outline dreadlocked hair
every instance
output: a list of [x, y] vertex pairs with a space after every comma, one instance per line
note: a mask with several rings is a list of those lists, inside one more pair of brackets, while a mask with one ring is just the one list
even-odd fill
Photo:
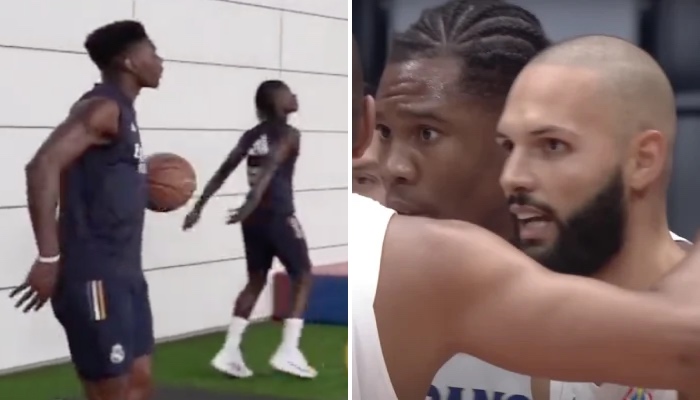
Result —
[[282, 80], [266, 80], [259, 85], [256, 91], [255, 98], [256, 113], [260, 120], [271, 120], [276, 118], [276, 113], [274, 96], [277, 91], [288, 87]]
[[424, 10], [420, 18], [404, 32], [396, 35], [393, 39], [389, 62], [401, 62], [420, 58], [455, 57], [463, 63], [461, 81], [462, 90], [468, 94], [484, 98], [504, 98], [517, 75], [531, 59], [550, 44], [537, 17], [521, 7], [499, 0], [452, 0], [440, 6]]

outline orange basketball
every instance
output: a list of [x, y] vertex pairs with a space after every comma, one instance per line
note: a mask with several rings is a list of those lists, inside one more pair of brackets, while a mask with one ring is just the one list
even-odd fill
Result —
[[149, 198], [148, 209], [157, 212], [168, 212], [173, 211], [185, 205], [192, 197], [197, 187], [196, 180], [196, 175], [194, 169], [187, 160], [175, 154], [169, 153], [158, 153], [150, 156], [146, 159], [148, 186], [148, 194]]

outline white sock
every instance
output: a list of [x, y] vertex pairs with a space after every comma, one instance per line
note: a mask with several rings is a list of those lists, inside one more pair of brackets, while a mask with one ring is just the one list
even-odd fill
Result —
[[299, 347], [299, 342], [304, 324], [304, 320], [297, 318], [287, 318], [284, 323], [281, 348], [282, 347], [285, 349], [295, 349]]
[[240, 345], [242, 338], [243, 334], [248, 326], [249, 322], [248, 320], [240, 317], [234, 316], [232, 319], [228, 329], [225, 343], [224, 348], [231, 350], [238, 349]]

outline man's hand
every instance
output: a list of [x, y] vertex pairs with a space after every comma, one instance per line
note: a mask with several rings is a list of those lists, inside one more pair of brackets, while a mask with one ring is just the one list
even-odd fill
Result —
[[37, 260], [31, 268], [24, 282], [16, 288], [10, 294], [10, 298], [13, 298], [20, 294], [22, 294], [15, 306], [17, 308], [23, 308], [23, 312], [36, 311], [42, 308], [45, 304], [52, 296], [55, 289], [59, 267], [58, 263], [47, 263]]
[[250, 193], [241, 208], [229, 210], [229, 215], [226, 222], [228, 224], [233, 224], [238, 223], [246, 219], [255, 209], [259, 203], [260, 196], [254, 193]]
[[186, 216], [183, 224], [182, 229], [186, 231], [193, 227], [199, 220], [200, 219], [201, 211], [202, 211], [200, 207], [195, 206]]

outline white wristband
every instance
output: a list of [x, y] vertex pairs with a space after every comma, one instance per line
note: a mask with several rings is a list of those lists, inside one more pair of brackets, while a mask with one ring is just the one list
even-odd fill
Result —
[[55, 263], [59, 261], [60, 259], [60, 254], [55, 256], [49, 257], [45, 257], [39, 256], [37, 257], [37, 261], [43, 263]]

